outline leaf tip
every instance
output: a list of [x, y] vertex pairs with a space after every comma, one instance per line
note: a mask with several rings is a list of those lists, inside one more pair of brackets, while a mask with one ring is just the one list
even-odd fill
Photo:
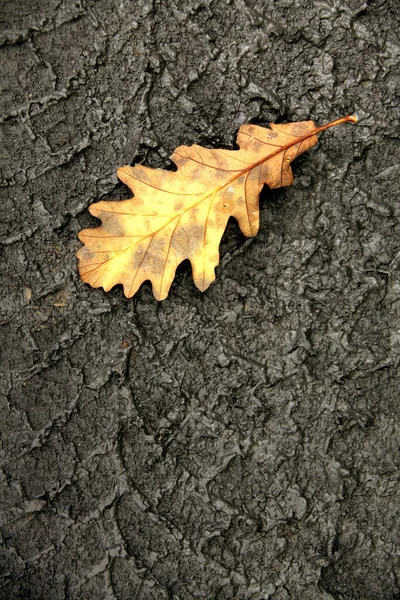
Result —
[[116, 170], [116, 172], [118, 177], [120, 177], [120, 174], [124, 174], [125, 173], [129, 174], [131, 167], [127, 165], [124, 166], [120, 167]]
[[156, 290], [153, 285], [152, 289], [153, 293], [153, 294], [156, 300], [160, 302], [164, 300], [168, 297], [169, 290], [165, 292], [166, 291]]

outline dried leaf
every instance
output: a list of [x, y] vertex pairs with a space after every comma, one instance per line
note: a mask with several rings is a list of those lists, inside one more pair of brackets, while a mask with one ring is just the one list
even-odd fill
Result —
[[134, 193], [134, 198], [116, 202], [101, 201], [90, 206], [89, 211], [103, 222], [97, 229], [86, 229], [80, 232], [79, 238], [85, 245], [78, 251], [79, 269], [82, 280], [94, 287], [102, 287], [108, 292], [115, 284], [123, 284], [125, 297], [132, 297], [144, 281], [151, 280], [156, 300], [166, 299], [175, 274], [176, 268], [185, 258], [191, 261], [194, 282], [203, 292], [215, 278], [215, 268], [219, 261], [219, 245], [230, 216], [235, 216], [244, 235], [255, 236], [259, 227], [259, 194], [265, 183], [270, 189], [290, 185], [293, 180], [290, 164], [297, 156], [317, 143], [317, 134], [332, 126], [349, 121], [356, 122], [356, 117], [348, 116], [318, 128], [312, 121], [275, 125], [265, 128], [249, 124], [241, 126], [237, 139], [239, 150], [206, 149], [198, 145], [177, 147], [171, 158], [177, 167], [176, 171], [158, 170], [139, 165], [133, 167], [125, 166], [117, 171], [118, 176]]

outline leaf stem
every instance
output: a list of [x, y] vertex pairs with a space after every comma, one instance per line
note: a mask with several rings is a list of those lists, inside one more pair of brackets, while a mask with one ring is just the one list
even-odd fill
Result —
[[316, 129], [313, 134], [317, 134], [330, 128], [343, 123], [350, 122], [357, 123], [358, 120], [356, 115], [352, 115], [344, 117], [343, 117], [333, 121]]

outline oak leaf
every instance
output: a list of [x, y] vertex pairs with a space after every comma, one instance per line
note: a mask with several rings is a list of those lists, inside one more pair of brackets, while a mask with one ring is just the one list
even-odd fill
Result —
[[290, 165], [297, 156], [318, 143], [317, 134], [332, 126], [349, 121], [356, 122], [356, 117], [349, 116], [320, 127], [309, 121], [281, 124], [271, 124], [270, 129], [250, 124], [241, 125], [237, 138], [238, 150], [207, 149], [197, 145], [178, 147], [170, 158], [178, 169], [174, 171], [155, 169], [140, 165], [122, 167], [117, 172], [118, 176], [134, 193], [134, 198], [115, 202], [101, 201], [89, 207], [91, 214], [102, 221], [101, 227], [82, 230], [78, 236], [84, 245], [78, 252], [80, 277], [94, 287], [103, 287], [107, 292], [116, 284], [122, 284], [126, 297], [132, 297], [144, 281], [150, 280], [157, 300], [166, 299], [177, 267], [185, 258], [190, 260], [195, 284], [202, 292], [215, 280], [215, 268], [219, 262], [219, 245], [229, 218], [235, 217], [243, 234], [250, 237], [257, 234], [259, 226], [259, 194], [265, 184], [271, 189], [290, 185], [294, 179]]

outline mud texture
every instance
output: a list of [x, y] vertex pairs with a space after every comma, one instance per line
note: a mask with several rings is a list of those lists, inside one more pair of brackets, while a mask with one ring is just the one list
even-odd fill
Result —
[[[29, 0], [1, 0], [1, 190], [0, 213], [1, 272], [0, 421], [0, 599], [187, 600], [392, 600], [400, 598], [399, 397], [400, 314], [399, 89], [397, 33], [400, 25], [397, 0], [226, 0]], [[232, 148], [240, 124], [313, 119], [320, 124], [352, 112], [361, 120], [324, 132], [318, 145], [295, 162], [293, 186], [261, 194], [261, 234], [247, 241], [232, 221], [224, 237], [216, 281], [204, 295], [195, 289], [188, 264], [181, 265], [168, 300], [158, 304], [146, 283], [133, 300], [126, 300], [118, 287], [106, 294], [81, 283], [76, 270], [77, 231], [99, 223], [86, 210], [93, 201], [130, 197], [114, 173], [119, 166], [141, 162], [154, 167], [168, 167], [170, 153], [181, 143]]]

